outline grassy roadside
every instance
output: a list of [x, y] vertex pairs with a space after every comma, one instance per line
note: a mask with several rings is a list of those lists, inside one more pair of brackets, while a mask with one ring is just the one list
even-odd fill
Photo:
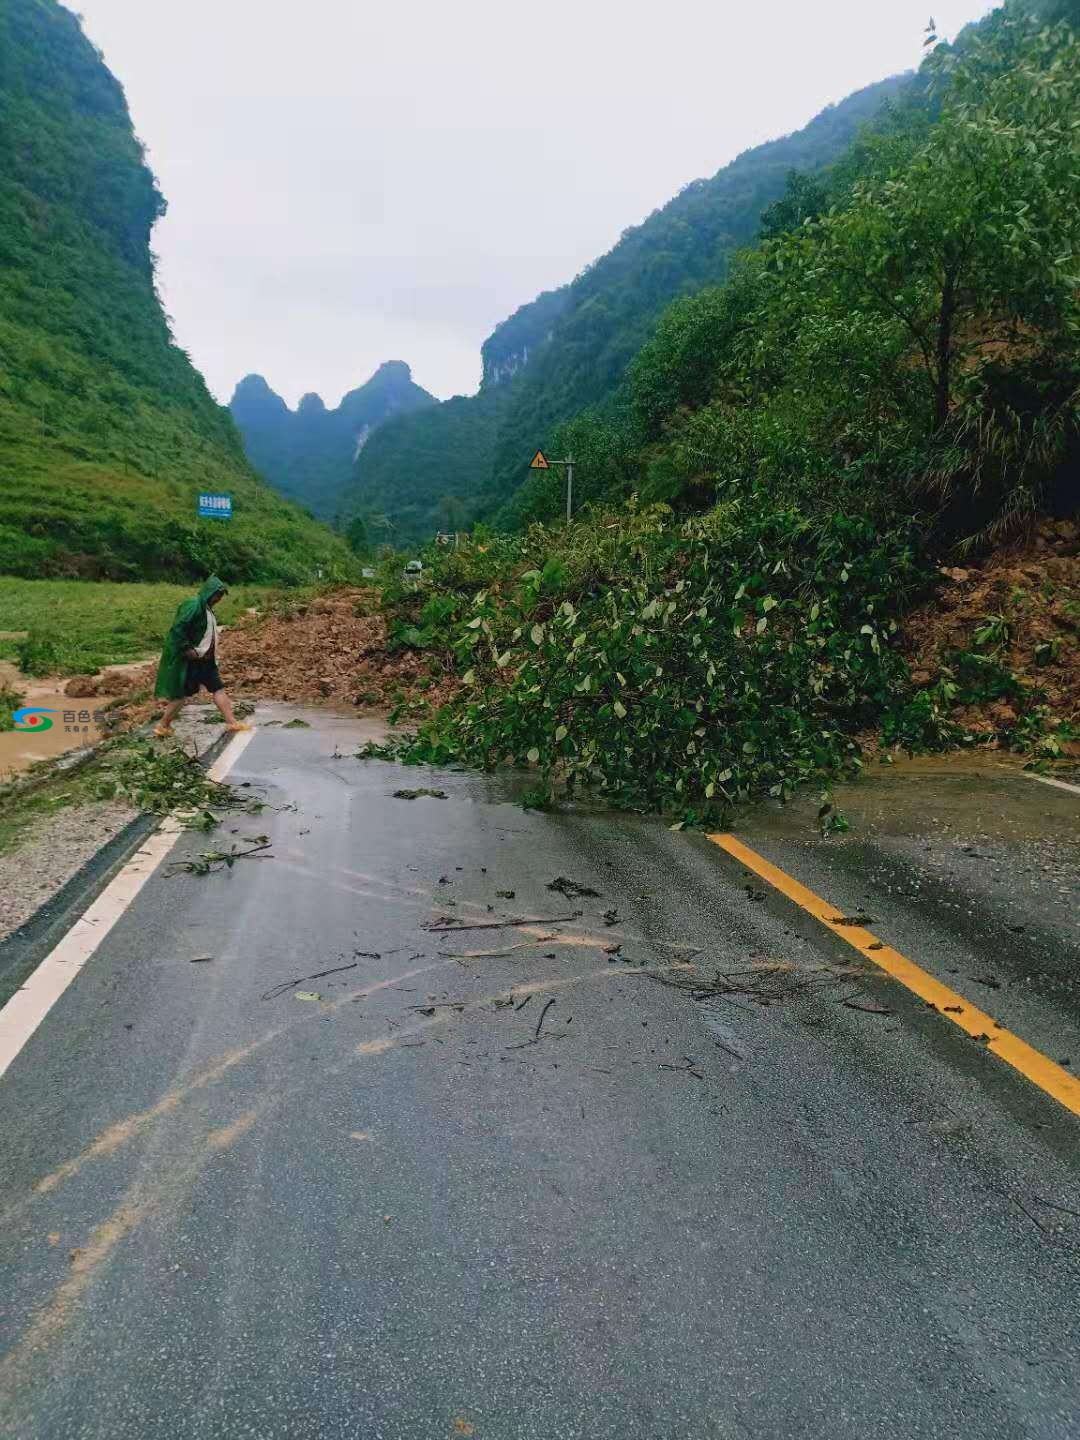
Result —
[[[164, 583], [150, 584], [55, 580], [32, 580], [0, 576], [0, 632], [26, 632], [26, 638], [0, 638], [0, 660], [13, 661], [28, 675], [92, 673], [104, 666], [138, 660], [157, 652], [178, 605], [197, 587]], [[232, 589], [219, 608], [218, 617], [227, 626], [252, 606], [267, 607], [285, 595], [298, 599], [312, 592], [305, 590], [283, 591], [275, 587], [242, 585]]]
[[84, 769], [76, 772], [58, 771], [37, 783], [0, 786], [0, 858], [17, 849], [28, 830], [40, 821], [45, 821], [60, 810], [72, 805], [86, 803], [95, 798], [92, 777]]

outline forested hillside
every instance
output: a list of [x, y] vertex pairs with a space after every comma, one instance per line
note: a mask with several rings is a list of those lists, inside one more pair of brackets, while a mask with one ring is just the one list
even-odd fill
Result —
[[[155, 289], [149, 234], [165, 206], [132, 128], [123, 92], [71, 12], [52, 0], [5, 0], [0, 7], [0, 573], [114, 578], [187, 577], [216, 569], [236, 580], [312, 579], [317, 568], [344, 575], [352, 562], [341, 541], [259, 484], [247, 464], [234, 426], [172, 337]], [[233, 493], [235, 518], [228, 523], [196, 520], [196, 494], [207, 489]]]
[[317, 517], [332, 522], [340, 511], [342, 494], [349, 484], [354, 463], [374, 432], [387, 420], [437, 405], [435, 398], [412, 381], [410, 367], [402, 361], [385, 362], [364, 385], [346, 394], [336, 409], [330, 411], [317, 394], [306, 394], [294, 413], [260, 375], [249, 375], [237, 385], [229, 407], [251, 464], [277, 491], [309, 508]]
[[391, 421], [373, 435], [356, 466], [358, 477], [342, 499], [346, 511], [365, 520], [373, 537], [382, 537], [399, 546], [420, 542], [440, 531], [465, 529], [477, 516], [476, 492], [491, 474], [500, 424], [510, 400], [512, 385], [489, 385], [473, 397], [455, 397], [423, 412]]
[[[781, 196], [791, 169], [811, 171], [834, 162], [865, 123], [903, 90], [904, 80], [897, 78], [870, 86], [823, 112], [797, 133], [746, 152], [712, 178], [695, 182], [641, 224], [627, 231], [613, 250], [584, 271], [566, 289], [546, 293], [498, 326], [483, 348], [485, 382], [480, 394], [376, 435], [359, 459], [345, 506], [353, 512], [385, 511], [408, 539], [430, 535], [445, 496], [457, 497], [468, 519], [493, 516], [526, 481], [528, 460], [538, 446], [550, 443], [555, 427], [591, 404], [607, 400], [670, 300], [724, 279], [733, 253], [755, 236], [763, 209]], [[495, 385], [504, 390], [495, 403], [486, 392]], [[408, 517], [398, 506], [397, 495], [407, 496]], [[424, 428], [414, 439], [413, 425]]]
[[[827, 176], [795, 176], [724, 284], [675, 301], [631, 364], [615, 405], [565, 426], [556, 443], [574, 445], [587, 506], [570, 528], [557, 521], [562, 483], [542, 474], [522, 510], [544, 521], [518, 536], [481, 535], [471, 547], [426, 553], [432, 584], [421, 596], [397, 594], [400, 643], [453, 654], [466, 688], [402, 747], [411, 759], [536, 766], [538, 798], [583, 785], [622, 805], [673, 810], [683, 819], [717, 821], [735, 802], [854, 772], [866, 734], [912, 749], [952, 743], [1012, 746], [1039, 763], [1072, 752], [1080, 739], [1080, 636], [1076, 563], [1080, 539], [1080, 37], [1067, 23], [1047, 28], [1025, 4], [1009, 3], [953, 50], [929, 36], [921, 102], [859, 142]], [[942, 579], [965, 584], [996, 564], [995, 579], [971, 587], [999, 599], [969, 628], [947, 622], [921, 664], [909, 663], [922, 638], [904, 630], [917, 606], [925, 630]], [[1031, 653], [1018, 655], [1017, 634], [1033, 636]], [[822, 821], [842, 826], [826, 799]]]

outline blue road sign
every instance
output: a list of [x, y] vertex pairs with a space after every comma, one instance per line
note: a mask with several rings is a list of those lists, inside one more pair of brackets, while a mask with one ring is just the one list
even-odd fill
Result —
[[232, 519], [232, 495], [216, 493], [200, 493], [198, 499], [198, 514], [200, 518], [209, 518]]

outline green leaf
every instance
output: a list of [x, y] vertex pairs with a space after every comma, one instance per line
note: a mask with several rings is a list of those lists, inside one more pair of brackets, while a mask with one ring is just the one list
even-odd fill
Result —
[[613, 705], [614, 712], [618, 718], [622, 719], [626, 717], [627, 713], [625, 706], [618, 700], [616, 700]]
[[527, 753], [527, 760], [532, 763], [537, 763], [540, 758], [540, 750], [536, 747], [531, 747]]

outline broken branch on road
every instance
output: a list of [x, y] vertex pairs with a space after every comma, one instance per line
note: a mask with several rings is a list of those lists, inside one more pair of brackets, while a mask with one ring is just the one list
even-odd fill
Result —
[[270, 848], [271, 843], [268, 836], [255, 837], [255, 843], [247, 849], [241, 850], [234, 845], [230, 851], [210, 850], [192, 859], [175, 862], [170, 869], [169, 874], [187, 873], [199, 876], [205, 876], [226, 869], [231, 869], [237, 860], [243, 858], [274, 858], [263, 853]]
[[[505, 1046], [505, 1050], [511, 1051], [536, 1045], [547, 1039], [562, 1039], [566, 1037], [567, 1032], [555, 1032], [549, 1031], [542, 1033], [542, 1029], [547, 1013], [556, 1002], [555, 996], [547, 1000], [540, 1014], [534, 1034], [524, 1041]], [[521, 1010], [532, 996], [527, 996], [515, 1010]]]
[[885, 1015], [891, 1015], [895, 1013], [890, 1007], [882, 1005], [875, 1001], [856, 996], [843, 1000], [843, 1005], [848, 1008], [867, 1013]]
[[541, 1012], [537, 1025], [534, 1038], [539, 1039], [544, 1020], [549, 1010], [556, 1002], [553, 996], [545, 1004]]
[[567, 877], [559, 876], [547, 885], [547, 890], [563, 894], [567, 899], [590, 898], [603, 898], [597, 890]]
[[690, 1074], [701, 1080], [705, 1079], [703, 1073], [696, 1068], [696, 1063], [691, 1057], [683, 1056], [684, 1063], [678, 1065], [665, 1062], [661, 1062], [658, 1067], [661, 1070]]
[[544, 943], [538, 940], [514, 945], [501, 949], [473, 951], [469, 952], [438, 952], [440, 958], [462, 960], [468, 960], [490, 958], [503, 958], [519, 950], [526, 949], [531, 950], [536, 948], [539, 944]]
[[262, 995], [261, 999], [265, 1001], [276, 997], [299, 985], [358, 967], [358, 961], [332, 968], [325, 971], [286, 981], [273, 987]]
[[441, 916], [436, 921], [422, 926], [428, 933], [445, 934], [475, 930], [485, 930], [517, 927], [523, 925], [547, 925], [565, 923], [580, 918], [583, 912], [577, 911], [569, 915], [553, 917], [512, 917], [507, 920], [469, 923], [455, 922], [451, 916]]
[[872, 973], [858, 966], [824, 965], [803, 968], [789, 961], [762, 961], [740, 971], [724, 972], [717, 969], [708, 977], [699, 966], [687, 963], [663, 969], [640, 972], [653, 974], [660, 982], [689, 992], [695, 1001], [727, 996], [746, 996], [766, 1005], [787, 999], [799, 994], [845, 983], [855, 977], [863, 977]]

